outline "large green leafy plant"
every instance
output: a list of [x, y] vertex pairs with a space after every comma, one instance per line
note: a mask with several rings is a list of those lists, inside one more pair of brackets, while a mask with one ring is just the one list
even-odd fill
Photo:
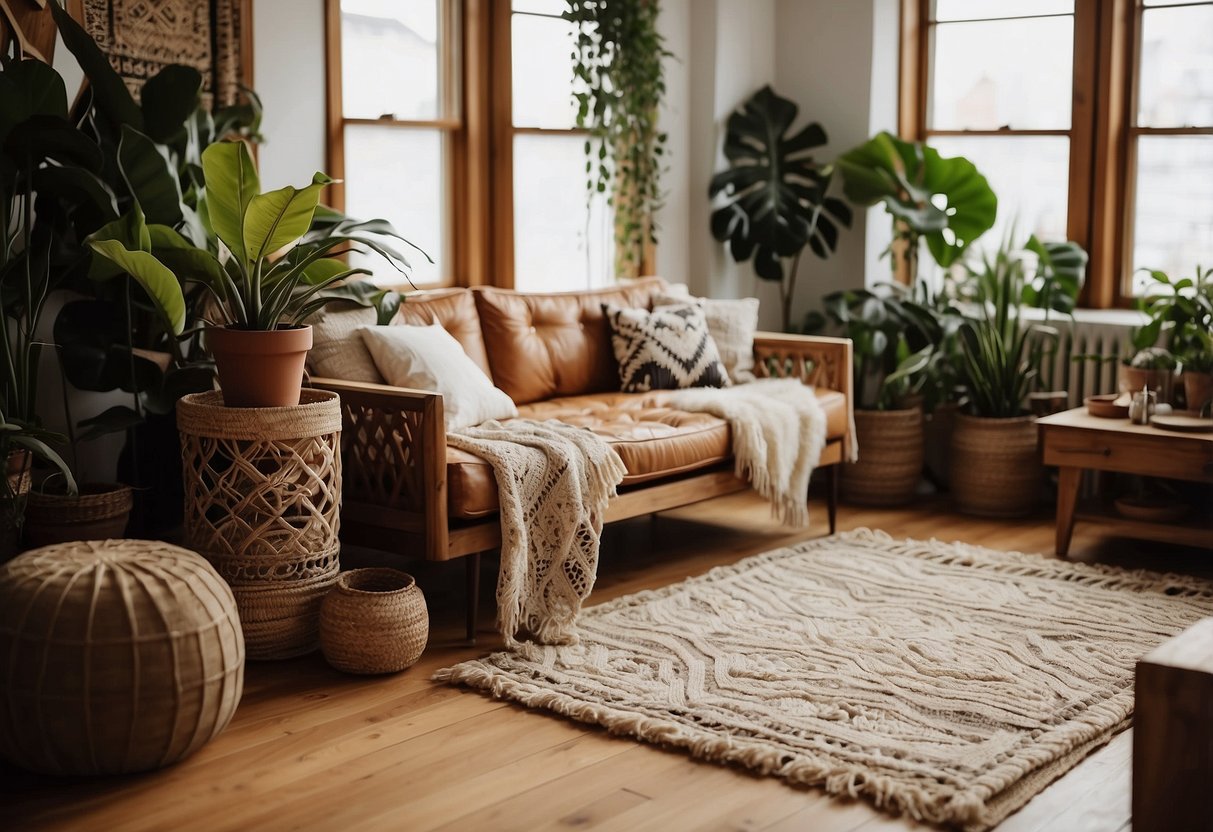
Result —
[[907, 282], [912, 284], [917, 276], [920, 239], [925, 239], [928, 250], [939, 266], [946, 268], [959, 260], [969, 245], [993, 226], [997, 213], [997, 198], [986, 180], [972, 163], [962, 157], [946, 158], [922, 142], [908, 142], [883, 132], [843, 155], [835, 162], [844, 179], [844, 191], [848, 199], [860, 205], [869, 206], [882, 203], [894, 220], [894, 240], [889, 251], [899, 251], [907, 272]]
[[568, 8], [562, 16], [577, 26], [577, 40], [572, 56], [578, 126], [589, 131], [585, 143], [587, 186], [590, 193], [606, 193], [615, 213], [615, 268], [618, 274], [638, 274], [646, 241], [657, 242], [653, 217], [662, 200], [660, 178], [667, 135], [658, 128], [658, 112], [666, 91], [663, 61], [669, 54], [656, 24], [661, 9], [658, 0], [568, 0]]
[[313, 229], [321, 189], [332, 180], [318, 172], [307, 186], [283, 188], [263, 193], [248, 146], [238, 141], [214, 143], [202, 153], [206, 214], [221, 247], [218, 251], [196, 248], [172, 227], [145, 224], [138, 207], [117, 223], [110, 225], [88, 240], [93, 250], [139, 282], [148, 295], [158, 299], [165, 329], [180, 334], [185, 324], [183, 295], [179, 279], [200, 284], [212, 292], [219, 315], [215, 323], [248, 330], [271, 330], [301, 323], [314, 312], [335, 300], [360, 297], [360, 293], [332, 291], [338, 284], [355, 275], [371, 273], [365, 268], [349, 268], [345, 262], [328, 255], [351, 246], [364, 246], [381, 255], [405, 275], [410, 265], [398, 252], [381, 242], [383, 236], [405, 241], [384, 221], [358, 222], [339, 217], [323, 218], [319, 229]]
[[1057, 341], [1058, 331], [1046, 325], [1029, 323], [1024, 320], [1025, 288], [1032, 282], [1028, 272], [1025, 250], [1005, 242], [995, 253], [982, 255], [978, 264], [967, 266], [972, 302], [970, 306], [971, 313], [960, 329], [963, 368], [970, 409], [974, 415], [992, 418], [1009, 418], [1022, 415], [1025, 400], [1039, 374], [1048, 346]]
[[1186, 368], [1207, 371], [1213, 363], [1213, 268], [1203, 269], [1198, 264], [1192, 277], [1172, 278], [1162, 270], [1142, 269], [1152, 280], [1150, 290], [1137, 300], [1137, 307], [1149, 316], [1148, 322], [1133, 333], [1133, 345], [1139, 351], [1153, 347], [1161, 341], [1167, 350], [1181, 360]]
[[801, 255], [806, 247], [822, 260], [836, 250], [840, 227], [850, 227], [851, 209], [840, 199], [828, 195], [832, 177], [832, 167], [816, 163], [811, 152], [827, 143], [825, 130], [814, 121], [791, 135], [789, 131], [798, 114], [797, 106], [765, 86], [728, 118], [724, 149], [730, 167], [712, 177], [708, 194], [719, 201], [711, 216], [711, 232], [718, 241], [727, 242], [732, 257], [739, 263], [753, 258], [755, 273], [762, 279], [779, 283], [784, 330], [790, 327], [792, 301]]

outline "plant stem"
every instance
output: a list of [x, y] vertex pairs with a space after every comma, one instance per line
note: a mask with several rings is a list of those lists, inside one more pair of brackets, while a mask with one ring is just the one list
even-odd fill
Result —
[[794, 255], [786, 283], [786, 290], [784, 281], [780, 281], [780, 288], [783, 328], [784, 332], [790, 332], [792, 300], [794, 293], [800, 260], [803, 248]]

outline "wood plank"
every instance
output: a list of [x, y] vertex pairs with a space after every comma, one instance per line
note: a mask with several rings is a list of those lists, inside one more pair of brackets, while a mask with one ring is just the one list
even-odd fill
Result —
[[[0, 765], [0, 802], [6, 827], [26, 829], [231, 829], [240, 828], [466, 829], [623, 828], [779, 829], [848, 832], [857, 829], [915, 829], [917, 825], [882, 814], [865, 802], [840, 800], [734, 769], [705, 763], [548, 715], [536, 714], [474, 692], [438, 685], [428, 679], [435, 669], [499, 646], [495, 637], [481, 650], [462, 647], [461, 570], [415, 558], [405, 562], [426, 592], [432, 616], [431, 646], [417, 666], [401, 675], [364, 679], [337, 674], [316, 655], [285, 662], [248, 665], [245, 696], [231, 726], [195, 756], [165, 771], [134, 777], [65, 780], [37, 777]], [[768, 505], [748, 490], [649, 518], [623, 521], [607, 528], [593, 603], [682, 579], [753, 554], [823, 533], [825, 508], [814, 500], [812, 528], [789, 530], [770, 520]], [[1053, 785], [1003, 825], [1011, 831], [1081, 828], [1087, 814], [1123, 828], [1121, 795], [1128, 793], [1128, 734], [1123, 734]], [[958, 539], [1013, 551], [1052, 551], [1053, 519], [1045, 513], [1014, 523], [960, 517], [939, 500], [896, 509], [842, 509], [840, 528], [880, 527], [895, 537]], [[1213, 575], [1208, 559], [1175, 554], [1160, 558], [1136, 545], [1110, 541], [1080, 549], [1081, 558]], [[342, 558], [349, 567], [383, 555], [346, 550]]]
[[1213, 828], [1213, 808], [1208, 790], [1213, 781], [1213, 617], [1199, 622], [1155, 649], [1137, 664], [1135, 700], [1135, 737], [1133, 761], [1132, 812], [1138, 832], [1161, 832], [1165, 830]]

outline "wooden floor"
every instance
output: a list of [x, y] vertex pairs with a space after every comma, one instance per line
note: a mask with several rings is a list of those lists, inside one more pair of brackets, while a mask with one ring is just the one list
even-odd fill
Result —
[[[388, 678], [354, 678], [329, 669], [318, 655], [285, 662], [248, 665], [243, 703], [228, 730], [192, 758], [167, 770], [142, 776], [92, 780], [51, 780], [0, 767], [0, 829], [174, 830], [188, 829], [457, 830], [603, 829], [810, 830], [814, 832], [926, 828], [883, 815], [862, 802], [846, 801], [721, 766], [690, 761], [687, 757], [427, 680], [432, 670], [496, 647], [486, 600], [481, 644], [470, 649], [461, 643], [461, 566], [411, 563], [429, 599], [434, 623], [430, 647], [418, 666]], [[824, 511], [814, 508], [814, 532], [791, 534], [770, 521], [766, 505], [747, 492], [608, 528], [594, 602], [672, 582], [757, 552], [818, 534], [825, 525]], [[1128, 831], [1131, 738], [1125, 732], [1003, 823], [1002, 830]], [[1052, 552], [1052, 518], [1045, 513], [1025, 521], [981, 521], [952, 514], [942, 502], [930, 502], [905, 510], [842, 509], [840, 527], [869, 526], [900, 536], [965, 541], [1001, 549]], [[1078, 526], [1072, 558], [1213, 575], [1206, 555], [1187, 550], [1127, 541], [1100, 542], [1096, 530]], [[368, 559], [366, 553], [346, 553], [346, 566]], [[483, 579], [492, 586], [489, 562]]]

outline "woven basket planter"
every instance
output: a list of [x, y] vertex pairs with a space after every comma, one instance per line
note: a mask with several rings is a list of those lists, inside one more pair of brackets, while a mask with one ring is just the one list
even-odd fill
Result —
[[843, 466], [841, 485], [842, 496], [845, 501], [865, 505], [884, 506], [904, 504], [912, 500], [922, 474], [924, 455], [924, 432], [922, 408], [917, 406], [909, 409], [882, 411], [857, 410], [854, 414], [860, 460]]
[[957, 412], [952, 437], [949, 481], [952, 495], [957, 507], [964, 513], [992, 517], [1017, 517], [1029, 514], [1040, 500], [1043, 471], [1038, 448], [1037, 429], [1034, 417], [1028, 416], [1001, 419], [977, 417]]
[[155, 769], [185, 758], [219, 733], [230, 721], [242, 696], [244, 645], [232, 591], [201, 556], [178, 547], [156, 541], [114, 540], [60, 544], [26, 552], [0, 569], [0, 757], [39, 773], [74, 775], [121, 774]]
[[349, 673], [378, 674], [398, 672], [411, 666], [419, 659], [427, 643], [429, 627], [428, 612], [423, 594], [410, 575], [390, 568], [368, 568], [343, 573], [323, 603], [320, 624], [320, 644], [325, 658], [333, 667]]
[[182, 443], [186, 545], [204, 555], [232, 587], [243, 626], [249, 659], [280, 659], [309, 652], [317, 648], [320, 604], [339, 574], [339, 532], [341, 477], [340, 441], [341, 417], [338, 395], [327, 391], [303, 390], [300, 406], [267, 408], [227, 408], [219, 392], [186, 395], [178, 404], [177, 414]]
[[128, 485], [94, 483], [82, 485], [76, 497], [31, 491], [27, 504], [25, 528], [26, 541], [30, 548], [75, 541], [123, 538], [133, 505], [133, 491]]

